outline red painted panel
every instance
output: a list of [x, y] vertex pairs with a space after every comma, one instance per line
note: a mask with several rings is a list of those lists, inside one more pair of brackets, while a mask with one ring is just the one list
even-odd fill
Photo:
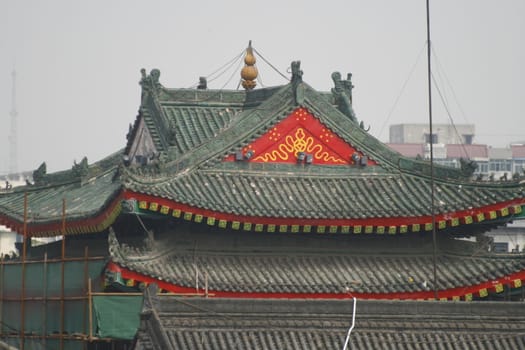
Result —
[[[356, 160], [353, 156], [363, 157], [363, 153], [347, 143], [331, 130], [320, 122], [317, 118], [305, 108], [300, 107], [293, 111], [290, 115], [280, 122], [259, 138], [243, 149], [243, 155], [246, 161], [255, 162], [297, 163], [299, 153], [313, 156], [313, 164], [336, 165], [344, 165], [355, 164]], [[230, 155], [224, 161], [234, 161], [236, 156]], [[367, 165], [376, 165], [375, 161], [368, 159]]]

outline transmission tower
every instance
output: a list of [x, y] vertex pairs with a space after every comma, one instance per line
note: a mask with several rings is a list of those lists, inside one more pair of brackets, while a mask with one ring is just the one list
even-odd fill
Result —
[[12, 96], [10, 116], [11, 118], [11, 123], [9, 139], [10, 155], [9, 174], [16, 174], [18, 171], [18, 162], [17, 139], [17, 116], [18, 114], [16, 106], [16, 72], [14, 69], [12, 72]]

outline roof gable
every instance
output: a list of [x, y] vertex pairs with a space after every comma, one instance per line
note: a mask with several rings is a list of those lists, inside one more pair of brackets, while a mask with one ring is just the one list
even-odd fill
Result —
[[136, 126], [132, 129], [130, 139], [125, 154], [130, 164], [145, 164], [158, 156], [158, 152], [156, 148], [155, 143], [148, 128], [145, 123], [144, 118], [138, 118], [136, 124]]
[[224, 160], [229, 161], [245, 159], [251, 162], [270, 163], [311, 163], [327, 165], [376, 165], [375, 161], [364, 158], [362, 153], [342, 139], [305, 108], [299, 107], [294, 110], [283, 120], [274, 125], [264, 134], [243, 148], [241, 154], [231, 155]]

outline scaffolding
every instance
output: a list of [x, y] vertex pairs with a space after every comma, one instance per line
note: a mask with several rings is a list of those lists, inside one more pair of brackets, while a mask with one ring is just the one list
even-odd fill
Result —
[[[65, 245], [66, 235], [62, 236], [61, 256], [48, 259], [47, 251], [42, 258], [27, 259], [27, 242], [30, 238], [27, 234], [27, 217], [25, 208], [23, 235], [24, 239], [19, 259], [0, 257], [0, 344], [4, 344], [8, 348], [23, 350], [43, 350], [47, 349], [68, 350], [78, 349], [91, 350], [126, 350], [131, 349], [133, 337], [139, 322], [139, 316], [143, 296], [135, 294], [121, 296], [102, 292], [104, 285], [104, 271], [107, 261], [107, 256], [90, 256], [89, 247], [85, 245], [83, 256], [66, 256]], [[62, 231], [66, 233], [65, 202], [63, 200], [62, 217]], [[24, 197], [24, 207], [27, 208], [27, 196]]]

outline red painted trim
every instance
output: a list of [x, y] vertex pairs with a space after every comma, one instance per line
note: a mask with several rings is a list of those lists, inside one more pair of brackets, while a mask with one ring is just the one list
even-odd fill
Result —
[[[340, 293], [271, 293], [243, 292], [233, 292], [213, 290], [208, 290], [209, 294], [215, 297], [232, 298], [262, 298], [269, 299], [274, 298], [297, 299], [349, 299], [353, 297], [363, 299], [415, 300], [430, 299], [435, 299], [434, 291], [410, 292], [386, 293], [360, 293], [356, 292]], [[459, 297], [465, 299], [466, 295], [470, 294], [478, 298], [480, 290], [485, 289], [495, 292], [497, 284], [512, 286], [513, 280], [518, 280], [525, 281], [525, 269], [521, 271], [479, 284], [438, 291], [438, 299], [451, 299]], [[120, 273], [122, 278], [129, 279], [146, 283], [156, 283], [162, 289], [174, 293], [188, 294], [205, 292], [204, 288], [199, 289], [179, 286], [175, 284], [153, 278], [130, 270], [110, 261], [106, 267], [107, 270]]]
[[[183, 213], [193, 213], [192, 220], [195, 215], [200, 215], [205, 218], [212, 217], [217, 220], [225, 220], [229, 222], [237, 221], [242, 223], [283, 225], [296, 225], [327, 226], [327, 233], [329, 226], [362, 226], [364, 231], [364, 226], [384, 226], [387, 230], [389, 226], [400, 226], [404, 225], [409, 226], [416, 224], [421, 225], [421, 231], [424, 231], [424, 225], [432, 222], [432, 216], [406, 217], [394, 217], [367, 219], [318, 219], [296, 218], [285, 218], [263, 217], [237, 215], [229, 213], [218, 212], [199, 208], [167, 199], [128, 190], [124, 190], [123, 197], [126, 199], [134, 199], [138, 201], [144, 201], [148, 203], [158, 203], [158, 212], [162, 206], [170, 207], [170, 213], [165, 215], [172, 215], [171, 210], [179, 210]], [[474, 219], [478, 213], [484, 213], [487, 219], [489, 211], [500, 211], [504, 208], [510, 207], [514, 205], [525, 205], [525, 198], [523, 198], [477, 208], [438, 215], [436, 215], [436, 224], [440, 221], [446, 221], [448, 227], [452, 218], [456, 218], [461, 219], [467, 216], [471, 216]], [[207, 222], [204, 218], [203, 223]]]

